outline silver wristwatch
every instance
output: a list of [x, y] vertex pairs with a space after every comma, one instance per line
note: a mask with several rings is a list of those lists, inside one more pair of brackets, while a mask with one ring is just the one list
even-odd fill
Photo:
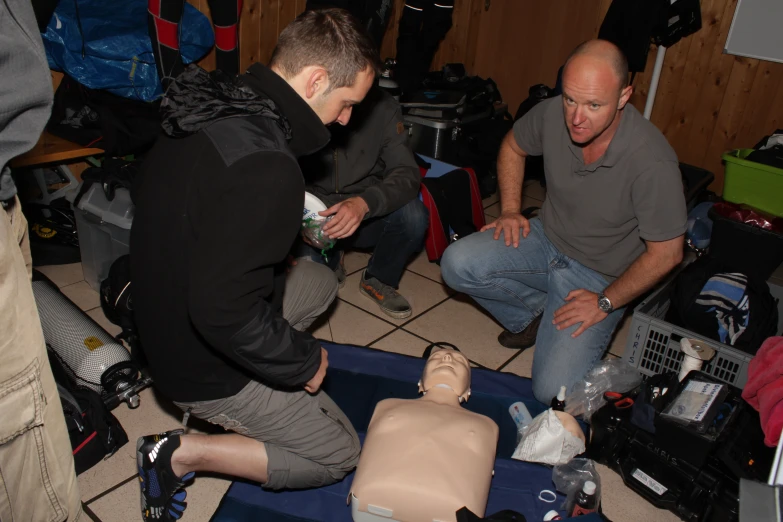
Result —
[[612, 304], [608, 297], [602, 292], [598, 294], [598, 305], [600, 309], [604, 312], [608, 314], [613, 313], [614, 309]]

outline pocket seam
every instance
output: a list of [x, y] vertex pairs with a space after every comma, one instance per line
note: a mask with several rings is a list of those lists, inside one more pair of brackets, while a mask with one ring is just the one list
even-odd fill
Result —
[[[53, 485], [44, 440], [44, 434], [43, 409], [46, 404], [41, 378], [39, 361], [36, 357], [30, 364], [16, 375], [0, 384], [0, 400], [28, 386], [32, 387], [34, 406], [33, 419], [31, 423], [17, 430], [1, 440], [0, 445], [8, 444], [28, 433], [33, 438], [38, 456], [38, 463], [44, 488], [53, 511], [51, 521], [63, 520], [67, 515], [67, 510], [58, 496]], [[6, 494], [9, 495], [6, 487]]]
[[28, 386], [32, 387], [34, 404], [34, 410], [32, 422], [7, 435], [0, 440], [0, 444], [5, 444], [13, 440], [22, 434], [35, 428], [43, 425], [43, 405], [45, 404], [40, 377], [40, 370], [37, 357], [23, 370], [8, 380], [0, 384], [0, 400]]
[[[350, 435], [350, 430], [338, 417], [334, 416], [323, 406], [319, 404], [318, 406], [319, 412], [331, 422], [336, 425], [344, 431]], [[354, 449], [361, 449], [361, 443], [355, 439], [352, 435], [351, 438], [352, 445]]]

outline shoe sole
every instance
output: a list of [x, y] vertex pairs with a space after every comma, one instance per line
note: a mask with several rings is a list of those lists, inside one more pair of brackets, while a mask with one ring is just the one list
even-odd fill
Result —
[[505, 344], [499, 340], [498, 339], [498, 343], [503, 347], [509, 349], [513, 349], [517, 350], [522, 349], [527, 349], [532, 347], [536, 345], [534, 340], [532, 343], [521, 345], [511, 345]]
[[[143, 466], [143, 454], [141, 450], [144, 443], [144, 439], [145, 438], [141, 437], [137, 439], [136, 450], [137, 470], [141, 470]], [[147, 508], [146, 503], [144, 499], [144, 486], [140, 474], [138, 478], [139, 480], [140, 507], [142, 515], [142, 520], [146, 520], [145, 519], [144, 515]]]
[[381, 305], [376, 299], [371, 296], [360, 286], [360, 292], [363, 296], [371, 301], [376, 304], [380, 308], [382, 312], [391, 317], [397, 319], [406, 319], [412, 315], [412, 310], [397, 312], [391, 311], [384, 308]]

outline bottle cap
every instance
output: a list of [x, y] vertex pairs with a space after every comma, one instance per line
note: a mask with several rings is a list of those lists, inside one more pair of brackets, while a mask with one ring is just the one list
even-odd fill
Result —
[[560, 390], [557, 395], [557, 400], [560, 401], [564, 401], [566, 397], [566, 386], [561, 386]]
[[596, 489], [596, 485], [594, 482], [590, 481], [586, 481], [584, 484], [583, 489], [584, 492], [589, 495], [593, 495], [595, 493]]
[[545, 514], [542, 521], [547, 522], [557, 520], [562, 520], [562, 518], [556, 510], [551, 510]]

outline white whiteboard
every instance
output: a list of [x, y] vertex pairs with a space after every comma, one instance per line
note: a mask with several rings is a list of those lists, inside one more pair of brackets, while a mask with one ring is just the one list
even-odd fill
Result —
[[738, 0], [734, 16], [724, 48], [724, 52], [728, 54], [779, 62], [783, 62], [783, 0]]

